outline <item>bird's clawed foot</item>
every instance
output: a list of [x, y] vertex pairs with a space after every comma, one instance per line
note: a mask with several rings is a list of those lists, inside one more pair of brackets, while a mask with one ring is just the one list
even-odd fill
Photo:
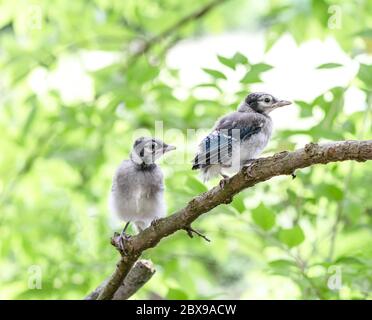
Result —
[[185, 227], [184, 229], [187, 233], [190, 238], [193, 238], [193, 235], [194, 233], [201, 237], [208, 242], [210, 242], [210, 239], [206, 237], [206, 236], [194, 229], [189, 225], [190, 226]]
[[155, 226], [153, 227], [157, 226], [157, 225], [161, 219], [159, 218], [157, 218], [151, 221], [151, 226]]
[[126, 244], [131, 238], [131, 236], [123, 232], [119, 234], [120, 233], [115, 232], [113, 237], [111, 239], [111, 243], [120, 253], [125, 255], [126, 253]]
[[226, 183], [230, 177], [226, 175], [222, 174], [221, 175], [223, 178], [224, 179], [220, 180], [219, 185], [221, 189], [225, 187]]
[[111, 239], [111, 244], [122, 254], [126, 254], [126, 244], [131, 238], [131, 236], [130, 235], [126, 233], [126, 231], [130, 223], [131, 222], [127, 222], [125, 226], [120, 234], [116, 232], [115, 231], [114, 235]]

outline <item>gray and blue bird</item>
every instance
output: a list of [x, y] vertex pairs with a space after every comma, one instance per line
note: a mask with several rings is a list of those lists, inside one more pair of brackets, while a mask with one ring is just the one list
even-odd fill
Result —
[[121, 241], [124, 241], [125, 232], [130, 222], [133, 222], [136, 227], [140, 231], [148, 227], [152, 221], [164, 217], [166, 212], [166, 207], [164, 197], [164, 182], [162, 169], [155, 163], [163, 154], [176, 149], [175, 147], [167, 144], [160, 140], [149, 137], [141, 137], [135, 141], [130, 155], [130, 159], [124, 160], [119, 166], [113, 178], [109, 201], [109, 206], [112, 212], [127, 223], [121, 235]]
[[261, 153], [268, 143], [272, 133], [273, 124], [270, 116], [270, 112], [278, 108], [291, 104], [291, 102], [284, 100], [279, 100], [270, 94], [261, 92], [249, 94], [239, 106], [237, 110], [219, 119], [216, 123], [212, 132], [206, 137], [201, 142], [197, 153], [193, 161], [193, 170], [200, 169], [204, 181], [220, 175], [225, 179], [222, 182], [229, 177], [228, 174], [236, 173], [238, 171]]

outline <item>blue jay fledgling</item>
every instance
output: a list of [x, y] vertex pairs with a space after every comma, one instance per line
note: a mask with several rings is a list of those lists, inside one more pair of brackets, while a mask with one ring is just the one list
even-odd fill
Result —
[[[272, 122], [269, 113], [276, 108], [291, 104], [291, 102], [284, 100], [279, 100], [267, 93], [251, 93], [245, 99], [238, 108], [238, 110], [227, 115], [218, 120], [212, 132], [200, 143], [198, 152], [193, 161], [193, 170], [200, 169], [204, 182], [215, 176], [221, 175], [225, 179], [229, 178], [226, 173], [234, 173], [240, 170], [240, 168], [259, 155], [267, 144], [271, 136], [272, 130]], [[222, 183], [226, 180], [221, 180]]]
[[133, 222], [138, 229], [140, 231], [148, 227], [153, 220], [161, 218], [165, 216], [166, 208], [163, 195], [164, 189], [163, 174], [160, 168], [155, 162], [165, 153], [177, 149], [174, 147], [165, 143], [160, 140], [146, 137], [141, 137], [134, 142], [133, 148], [129, 159], [122, 162], [118, 168], [113, 178], [112, 187], [109, 199], [109, 206], [112, 212], [116, 214], [127, 223], [121, 235], [123, 237], [130, 222]]

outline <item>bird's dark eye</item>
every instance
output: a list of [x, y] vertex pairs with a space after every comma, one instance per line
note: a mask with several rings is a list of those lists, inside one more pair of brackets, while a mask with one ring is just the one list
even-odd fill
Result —
[[150, 150], [156, 150], [157, 146], [157, 144], [155, 143], [148, 143], [146, 146], [147, 149]]
[[264, 99], [264, 102], [269, 103], [271, 101], [270, 98], [268, 98], [268, 97]]

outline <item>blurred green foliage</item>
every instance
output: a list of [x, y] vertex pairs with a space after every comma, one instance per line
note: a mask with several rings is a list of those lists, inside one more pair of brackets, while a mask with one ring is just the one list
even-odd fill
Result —
[[[193, 19], [178, 28], [172, 29], [183, 17], [205, 5], [208, 1], [144, 0], [112, 1], [108, 0], [76, 1], [8, 1], [0, 3], [0, 150], [0, 299], [80, 299], [112, 272], [118, 257], [108, 240], [113, 231], [108, 218], [107, 197], [113, 171], [131, 148], [134, 130], [145, 127], [153, 133], [155, 120], [164, 121], [164, 129], [210, 128], [216, 119], [226, 112], [226, 103], [232, 111], [253, 84], [262, 81], [261, 75], [275, 67], [264, 63], [252, 63], [240, 52], [230, 57], [217, 56], [221, 70], [204, 68], [211, 81], [196, 87], [181, 99], [174, 93], [180, 85], [179, 72], [166, 65], [166, 52], [181, 40], [233, 30], [261, 30], [265, 31], [267, 51], [284, 33], [290, 33], [299, 44], [311, 39], [334, 38], [351, 59], [361, 54], [370, 58], [372, 50], [372, 1], [303, 0], [261, 1], [230, 0], [218, 5], [203, 17]], [[240, 193], [229, 206], [220, 206], [198, 220], [194, 225], [213, 240], [209, 244], [198, 238], [190, 239], [182, 232], [163, 240], [157, 248], [144, 254], [156, 264], [157, 274], [134, 298], [202, 299], [226, 298], [367, 299], [371, 298], [372, 286], [372, 199], [369, 193], [372, 185], [372, 165], [368, 163], [343, 163], [304, 169], [298, 172], [295, 180], [285, 177], [277, 178]], [[307, 119], [321, 113], [321, 121], [309, 129], [277, 131], [267, 151], [272, 152], [295, 148], [298, 136], [305, 142], [344, 139], [371, 139], [372, 67], [368, 62], [359, 64], [359, 72], [348, 86], [334, 88], [308, 101], [295, 101], [301, 118]], [[69, 63], [83, 64], [85, 54], [98, 51], [112, 55], [111, 63], [92, 69], [84, 65], [86, 78], [93, 84], [93, 91], [86, 97], [70, 100], [58, 85], [66, 81], [63, 74], [46, 88], [40, 90], [40, 80]], [[184, 206], [187, 201], [207, 188], [190, 169], [192, 150], [183, 164], [164, 165], [169, 213]], [[226, 101], [221, 83], [228, 80], [223, 68], [234, 70], [239, 66], [247, 68], [232, 101]], [[363, 90], [365, 98], [364, 109], [346, 113], [344, 109], [344, 93], [351, 87]], [[215, 99], [199, 100], [193, 92], [203, 85], [219, 92]], [[42, 289], [34, 288], [35, 269], [42, 273]], [[341, 271], [342, 286], [339, 291], [332, 286]], [[333, 69], [341, 66], [331, 61], [318, 69]], [[161, 38], [156, 37], [170, 27], [171, 31]], [[79, 84], [75, 88], [77, 95], [83, 90]], [[173, 137], [181, 144], [181, 137]], [[100, 65], [98, 57], [93, 64]]]

